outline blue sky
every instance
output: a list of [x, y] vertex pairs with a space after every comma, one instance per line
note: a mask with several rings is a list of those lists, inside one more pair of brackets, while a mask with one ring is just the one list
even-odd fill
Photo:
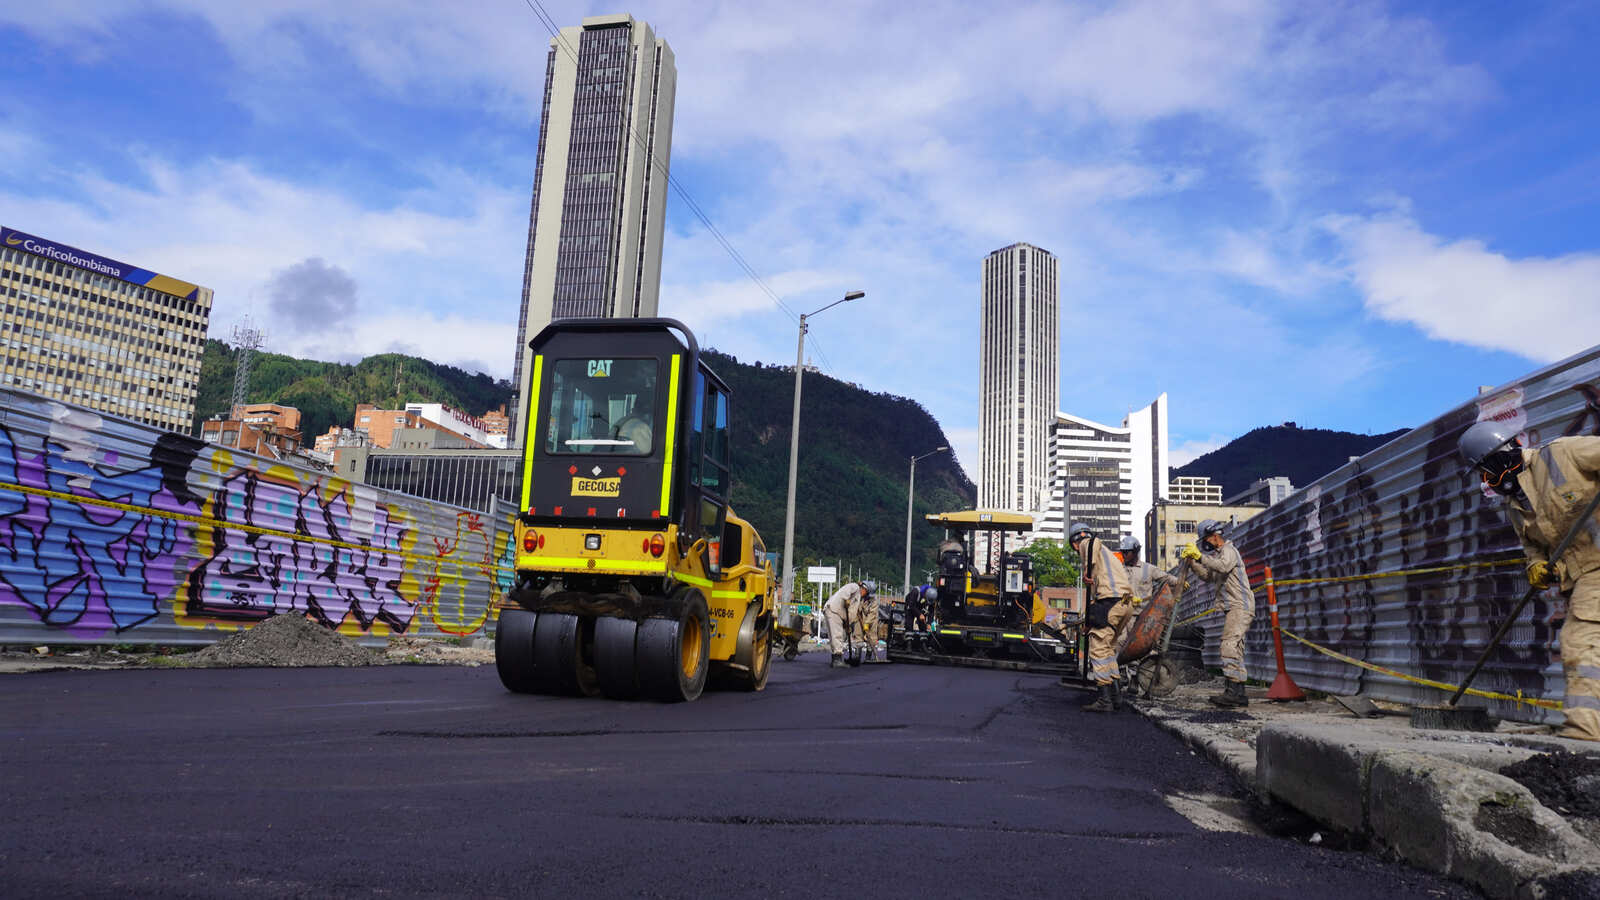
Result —
[[[978, 276], [986, 252], [1023, 239], [1061, 257], [1062, 408], [1106, 423], [1168, 391], [1178, 462], [1264, 423], [1378, 432], [1422, 423], [1474, 393], [1600, 342], [1600, 60], [1600, 16], [1589, 3], [1176, 2], [1008, 3], [667, 2], [628, 7], [543, 1], [558, 24], [619, 10], [649, 21], [676, 51], [679, 75], [672, 172], [789, 308], [808, 312], [857, 287], [869, 295], [814, 320], [814, 361], [844, 380], [917, 399], [941, 421], [969, 472], [976, 467]], [[250, 314], [276, 351], [336, 360], [396, 349], [509, 377], [548, 34], [523, 0], [441, 3], [418, 0], [59, 0], [0, 10], [0, 223], [215, 288], [214, 337]], [[708, 344], [747, 360], [791, 361], [795, 328], [674, 195], [664, 256], [662, 313], [686, 319]]]

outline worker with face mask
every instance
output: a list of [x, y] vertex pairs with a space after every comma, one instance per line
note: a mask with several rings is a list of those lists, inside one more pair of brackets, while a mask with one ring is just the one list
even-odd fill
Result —
[[1068, 541], [1080, 558], [1083, 582], [1088, 590], [1085, 620], [1089, 630], [1087, 657], [1091, 679], [1096, 686], [1097, 697], [1081, 708], [1093, 712], [1111, 712], [1121, 708], [1115, 642], [1118, 629], [1132, 614], [1134, 596], [1125, 567], [1110, 546], [1093, 535], [1089, 525], [1074, 522], [1068, 530]]
[[1131, 534], [1123, 537], [1119, 546], [1119, 552], [1128, 575], [1134, 595], [1134, 605], [1135, 611], [1142, 609], [1143, 605], [1156, 595], [1162, 587], [1173, 582], [1170, 574], [1141, 559], [1141, 542]]
[[1245, 707], [1249, 702], [1244, 688], [1248, 677], [1244, 659], [1244, 636], [1253, 620], [1255, 600], [1243, 559], [1234, 545], [1223, 537], [1221, 523], [1206, 518], [1196, 526], [1198, 542], [1186, 544], [1181, 551], [1183, 561], [1197, 577], [1211, 585], [1225, 614], [1219, 649], [1225, 681], [1225, 692], [1208, 698], [1213, 705], [1226, 708]]
[[[1511, 523], [1526, 552], [1528, 581], [1534, 589], [1556, 584], [1568, 603], [1559, 641], [1566, 691], [1564, 706], [1566, 723], [1559, 736], [1600, 742], [1600, 515], [1593, 515], [1580, 526], [1576, 521], [1600, 488], [1600, 436], [1559, 437], [1538, 447], [1523, 449], [1513, 430], [1491, 420], [1471, 425], [1462, 435], [1457, 446], [1462, 456], [1479, 471], [1484, 483], [1507, 499]], [[1578, 533], [1560, 559], [1548, 558], [1575, 524]]]

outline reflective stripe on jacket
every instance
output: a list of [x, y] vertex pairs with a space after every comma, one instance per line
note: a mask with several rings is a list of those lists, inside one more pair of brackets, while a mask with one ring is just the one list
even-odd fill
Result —
[[1109, 546], [1097, 538], [1091, 537], [1084, 563], [1090, 576], [1084, 582], [1089, 591], [1088, 601], [1103, 599], [1114, 599], [1131, 600], [1134, 595], [1127, 571], [1121, 560]]
[[1538, 447], [1522, 450], [1524, 469], [1517, 476], [1517, 482], [1526, 496], [1527, 506], [1514, 497], [1509, 504], [1512, 523], [1530, 559], [1561, 563], [1561, 589], [1570, 591], [1580, 575], [1600, 568], [1600, 513], [1590, 518], [1560, 561], [1553, 561], [1548, 558], [1582, 510], [1600, 488], [1600, 436], [1558, 438]]
[[1255, 608], [1255, 600], [1242, 556], [1230, 541], [1225, 541], [1219, 550], [1213, 551], [1203, 545], [1200, 560], [1191, 559], [1187, 562], [1197, 576], [1215, 588], [1220, 602], [1224, 609], [1241, 608], [1252, 616]]

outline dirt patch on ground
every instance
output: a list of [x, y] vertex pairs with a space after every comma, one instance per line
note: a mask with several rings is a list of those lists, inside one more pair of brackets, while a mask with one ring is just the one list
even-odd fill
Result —
[[1600, 819], [1600, 757], [1584, 755], [1562, 750], [1531, 756], [1520, 762], [1500, 768], [1500, 773], [1520, 783], [1545, 805], [1561, 813]]
[[1500, 773], [1523, 785], [1544, 805], [1562, 815], [1584, 836], [1600, 845], [1600, 757], [1559, 750], [1530, 757], [1520, 762], [1500, 768]]
[[0, 646], [0, 675], [68, 669], [163, 668], [245, 666], [334, 666], [403, 664], [478, 666], [494, 663], [493, 639], [482, 634], [459, 637], [392, 635], [385, 646], [371, 650], [352, 639], [317, 624], [300, 615], [287, 614], [269, 618], [247, 631], [234, 633], [207, 647], [123, 644], [112, 647], [88, 645], [26, 645]]
[[384, 663], [383, 657], [336, 632], [314, 623], [301, 615], [278, 615], [264, 620], [246, 631], [236, 633], [195, 653], [183, 657], [183, 666], [271, 666], [294, 667], [319, 666], [363, 666]]
[[491, 641], [479, 639], [468, 644], [461, 644], [427, 638], [404, 636], [391, 636], [383, 655], [388, 663], [396, 663], [477, 666], [494, 663], [495, 657]]

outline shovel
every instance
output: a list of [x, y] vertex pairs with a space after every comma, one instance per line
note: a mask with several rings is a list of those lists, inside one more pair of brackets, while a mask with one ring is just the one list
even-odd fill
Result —
[[[1411, 723], [1413, 727], [1483, 731], [1492, 730], [1494, 726], [1483, 707], [1458, 708], [1456, 704], [1532, 598], [1545, 588], [1531, 587], [1496, 632], [1456, 692], [1446, 706], [1426, 706], [1413, 708]], [[1574, 522], [1549, 558], [1553, 568], [1566, 552], [1584, 525], [1600, 507], [1600, 492], [1597, 492]]]

